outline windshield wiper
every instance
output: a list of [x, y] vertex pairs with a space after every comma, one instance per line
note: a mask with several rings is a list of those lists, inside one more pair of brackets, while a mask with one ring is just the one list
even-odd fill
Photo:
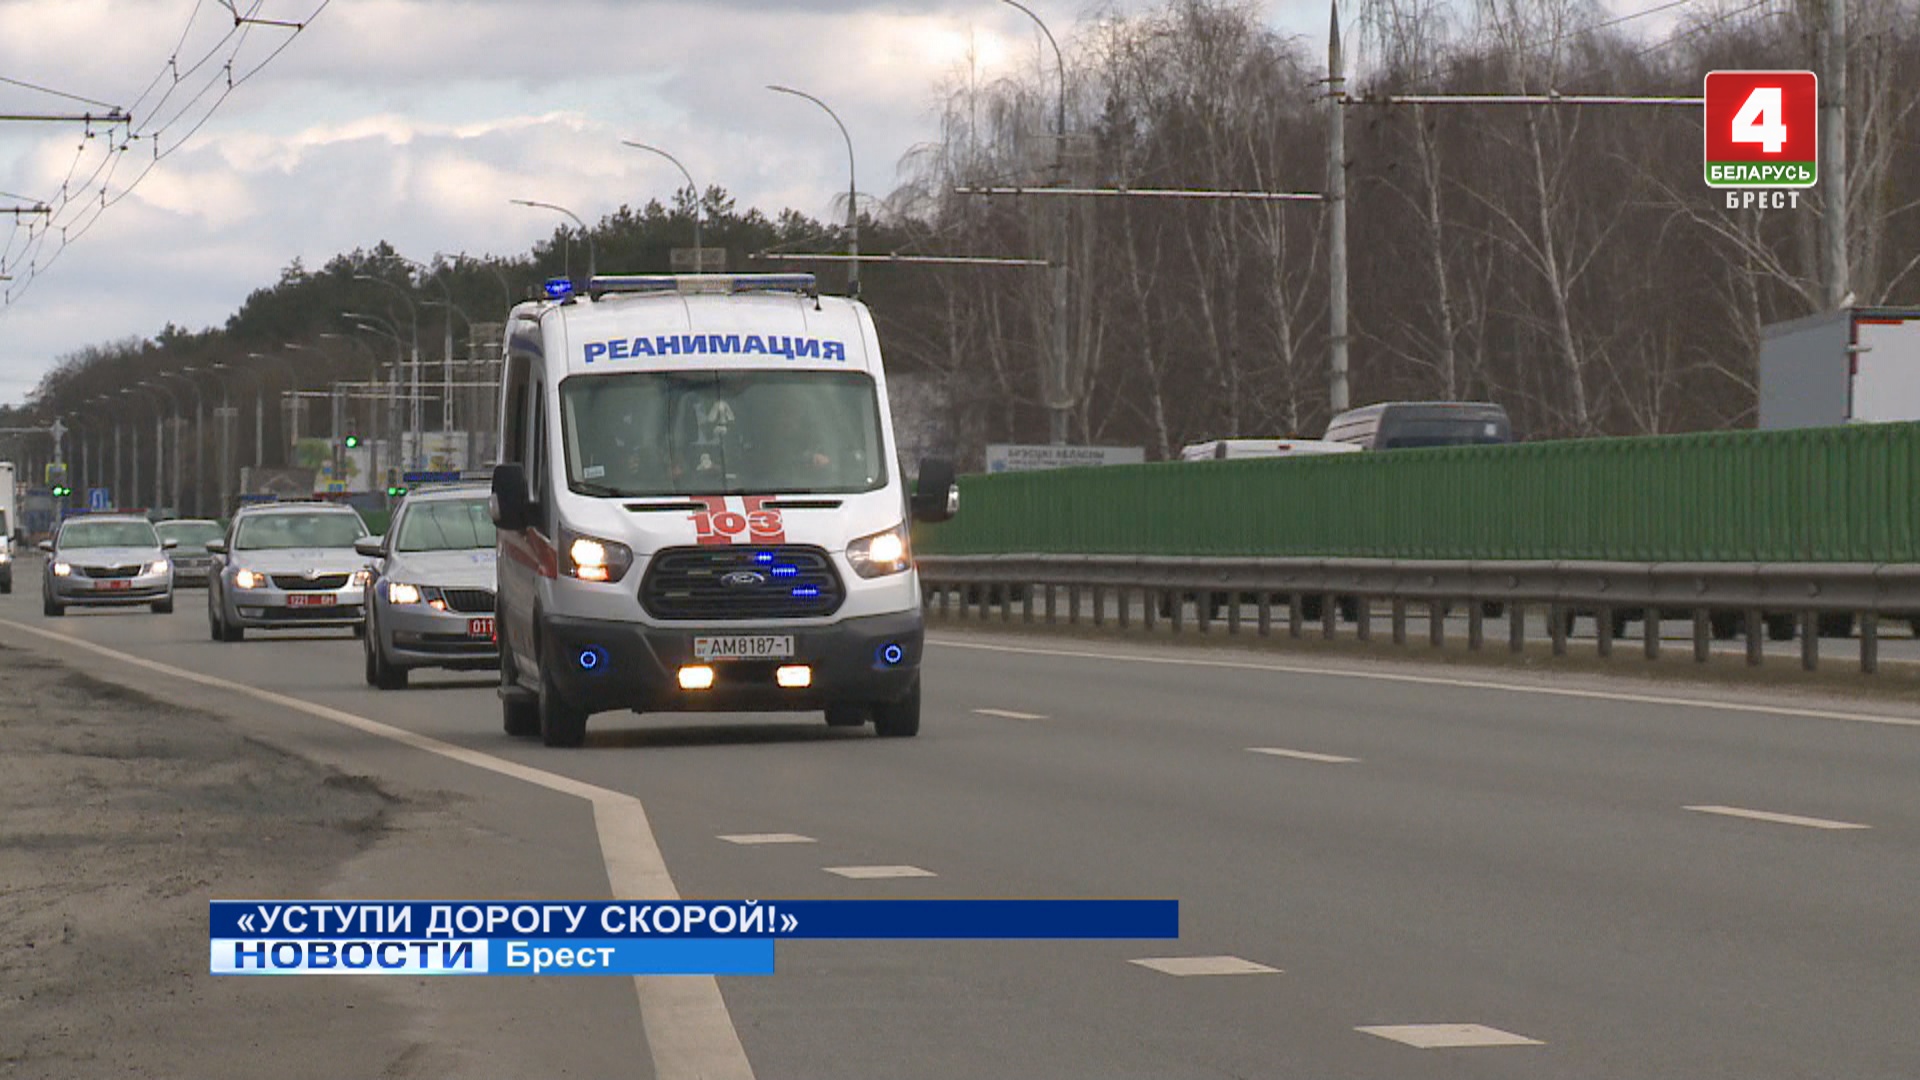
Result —
[[618, 489], [611, 486], [590, 481], [580, 480], [573, 483], [574, 488], [581, 493], [594, 496], [618, 498], [630, 496]]

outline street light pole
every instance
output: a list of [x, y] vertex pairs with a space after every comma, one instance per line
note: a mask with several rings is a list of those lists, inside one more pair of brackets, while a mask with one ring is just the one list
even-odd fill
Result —
[[356, 320], [355, 327], [363, 331], [377, 334], [393, 342], [396, 348], [396, 356], [387, 385], [386, 419], [384, 423], [388, 445], [385, 462], [374, 461], [375, 474], [383, 467], [391, 471], [403, 460], [395, 444], [400, 430], [398, 411], [398, 383], [405, 360], [405, 343], [391, 322], [375, 315], [346, 312], [344, 316]]
[[1336, 416], [1349, 409], [1348, 357], [1348, 281], [1347, 218], [1344, 119], [1345, 74], [1337, 0], [1332, 0], [1329, 51], [1329, 140], [1327, 206], [1329, 214], [1330, 366], [1329, 406], [1331, 414]]
[[[178, 396], [160, 381], [161, 375], [156, 375], [155, 379], [141, 382], [137, 385], [165, 394], [170, 404], [175, 435], [175, 446], [171, 506], [176, 515], [184, 516], [181, 498], [182, 441], [181, 432], [180, 402]], [[166, 460], [164, 438], [164, 417], [156, 408], [156, 447], [155, 508], [167, 501], [164, 491], [164, 478]]]
[[413, 439], [412, 453], [409, 459], [411, 468], [418, 468], [422, 429], [420, 386], [420, 355], [418, 314], [417, 309], [408, 293], [385, 279], [366, 274], [355, 274], [354, 279], [377, 283], [395, 291], [407, 305], [412, 323], [409, 425]]
[[849, 296], [857, 298], [860, 294], [859, 269], [859, 237], [857, 205], [857, 180], [853, 145], [847, 129], [838, 116], [826, 103], [806, 92], [784, 86], [768, 85], [769, 90], [802, 98], [815, 104], [828, 114], [840, 130], [846, 143], [849, 162], [849, 197], [847, 215], [847, 224], [849, 235], [848, 290]]
[[[1069, 306], [1071, 298], [1069, 256], [1071, 243], [1069, 210], [1062, 207], [1056, 224], [1059, 255], [1049, 272], [1053, 307], [1052, 345], [1053, 363], [1048, 384], [1044, 389], [1049, 411], [1050, 441], [1053, 445], [1066, 445], [1069, 437], [1073, 392], [1070, 361]], [[1066, 184], [1066, 72], [1063, 53], [1047, 25], [1033, 10], [1016, 0], [1001, 1], [1025, 14], [1039, 27], [1057, 57], [1058, 87], [1053, 173], [1056, 186]]]
[[597, 275], [597, 259], [596, 246], [591, 232], [580, 218], [576, 214], [564, 207], [549, 203], [531, 200], [509, 199], [510, 204], [552, 210], [565, 215], [578, 225], [589, 246], [589, 281]]
[[204, 397], [198, 383], [191, 377], [202, 370], [194, 366], [187, 366], [176, 372], [160, 373], [159, 378], [175, 377], [180, 379], [193, 390], [195, 398], [195, 511], [199, 516], [206, 517], [206, 501], [204, 455]]
[[693, 194], [694, 238], [694, 245], [697, 270], [704, 265], [702, 238], [703, 199], [700, 187], [696, 184], [688, 170], [677, 158], [663, 150], [653, 146], [630, 140], [622, 140], [622, 144], [629, 147], [651, 152], [664, 158], [673, 164], [681, 172]]
[[[379, 383], [379, 354], [363, 341], [350, 335], [329, 332], [318, 335], [324, 339], [341, 340], [365, 351], [369, 362], [368, 375], [368, 388], [377, 390]], [[381, 422], [377, 404], [370, 412], [369, 434], [372, 440], [368, 445], [369, 463], [369, 476], [377, 475], [380, 464], [378, 456], [379, 438]], [[345, 483], [344, 457], [339, 474]], [[343, 412], [348, 407], [343, 403]]]

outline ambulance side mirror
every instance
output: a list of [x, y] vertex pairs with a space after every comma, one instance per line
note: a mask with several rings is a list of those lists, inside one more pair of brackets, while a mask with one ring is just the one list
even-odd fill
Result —
[[945, 459], [929, 458], [922, 460], [915, 492], [911, 501], [911, 509], [914, 520], [929, 523], [945, 522], [958, 514], [959, 494], [954, 466]]
[[490, 515], [497, 528], [512, 532], [524, 531], [533, 523], [533, 510], [528, 482], [524, 466], [518, 463], [503, 463], [495, 466], [492, 478], [492, 492], [489, 502]]

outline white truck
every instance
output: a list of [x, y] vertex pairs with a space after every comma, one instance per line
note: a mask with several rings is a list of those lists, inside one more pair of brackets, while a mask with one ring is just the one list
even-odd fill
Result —
[[1764, 327], [1759, 357], [1759, 429], [1781, 429], [1832, 426], [1853, 423], [1920, 421], [1920, 308], [1849, 308]]
[[20, 506], [15, 476], [16, 472], [15, 465], [9, 462], [0, 462], [0, 593], [11, 593], [13, 584], [13, 563], [15, 556], [14, 536], [21, 529]]

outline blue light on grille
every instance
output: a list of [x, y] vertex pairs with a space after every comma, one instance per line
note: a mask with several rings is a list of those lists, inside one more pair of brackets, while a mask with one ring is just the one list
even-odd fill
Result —
[[773, 577], [790, 577], [797, 576], [799, 571], [797, 567], [789, 566], [775, 566], [772, 570]]
[[810, 586], [804, 586], [793, 589], [791, 595], [796, 598], [816, 598], [820, 595], [820, 591], [818, 587]]
[[774, 560], [774, 555], [769, 552], [755, 553], [754, 559], [756, 563], [763, 564], [771, 564]]

